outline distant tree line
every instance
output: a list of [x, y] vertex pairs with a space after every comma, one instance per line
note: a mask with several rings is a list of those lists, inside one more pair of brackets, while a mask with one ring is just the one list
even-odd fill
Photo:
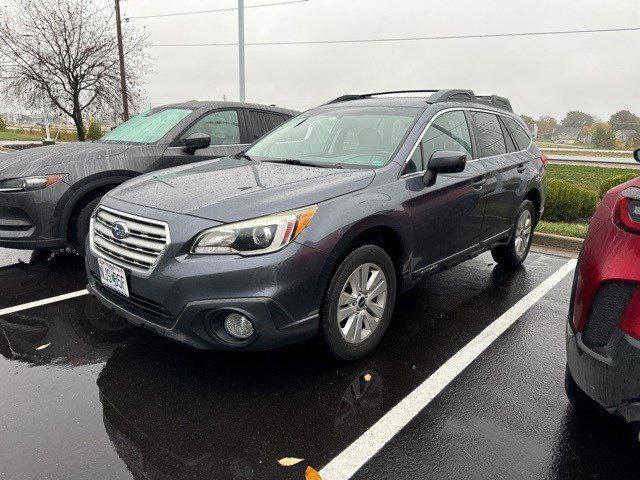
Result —
[[560, 138], [576, 138], [565, 143], [584, 143], [600, 149], [633, 149], [640, 148], [640, 117], [628, 110], [621, 110], [615, 113], [605, 122], [592, 115], [581, 111], [573, 110], [568, 112], [560, 122], [552, 116], [542, 116], [536, 120], [530, 116], [526, 115], [521, 116], [532, 132], [537, 124], [538, 139], [544, 140], [556, 140]]

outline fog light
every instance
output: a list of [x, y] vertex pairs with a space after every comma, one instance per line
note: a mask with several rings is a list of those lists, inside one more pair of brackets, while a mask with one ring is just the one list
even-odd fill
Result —
[[244, 315], [237, 313], [231, 313], [226, 317], [224, 322], [225, 330], [232, 336], [239, 339], [246, 339], [252, 336], [254, 332], [253, 324]]

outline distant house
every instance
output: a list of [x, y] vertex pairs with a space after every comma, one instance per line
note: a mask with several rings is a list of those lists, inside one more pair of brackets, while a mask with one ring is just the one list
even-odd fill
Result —
[[635, 137], [638, 133], [633, 130], [623, 129], [621, 130], [616, 130], [614, 133], [616, 140], [625, 144], [630, 140]]
[[591, 135], [583, 131], [585, 127], [564, 127], [560, 126], [554, 131], [551, 136], [551, 140], [556, 143], [564, 144], [585, 143], [590, 143], [591, 139]]

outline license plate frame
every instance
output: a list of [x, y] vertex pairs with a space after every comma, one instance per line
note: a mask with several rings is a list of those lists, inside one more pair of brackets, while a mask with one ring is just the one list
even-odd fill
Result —
[[128, 298], [130, 295], [126, 273], [124, 269], [116, 265], [101, 258], [98, 258], [98, 262], [100, 273], [100, 278], [102, 285]]

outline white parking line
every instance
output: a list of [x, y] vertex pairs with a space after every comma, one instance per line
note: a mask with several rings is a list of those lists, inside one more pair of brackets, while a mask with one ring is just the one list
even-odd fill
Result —
[[11, 314], [20, 311], [34, 308], [70, 299], [86, 295], [89, 293], [86, 289], [61, 295], [44, 299], [23, 304], [11, 307], [0, 309], [0, 316]]
[[571, 259], [533, 290], [498, 318], [444, 364], [355, 441], [332, 460], [319, 472], [323, 480], [348, 480], [388, 442], [421, 411], [501, 335], [507, 330], [530, 308], [535, 304], [570, 272], [575, 268], [577, 260]]

